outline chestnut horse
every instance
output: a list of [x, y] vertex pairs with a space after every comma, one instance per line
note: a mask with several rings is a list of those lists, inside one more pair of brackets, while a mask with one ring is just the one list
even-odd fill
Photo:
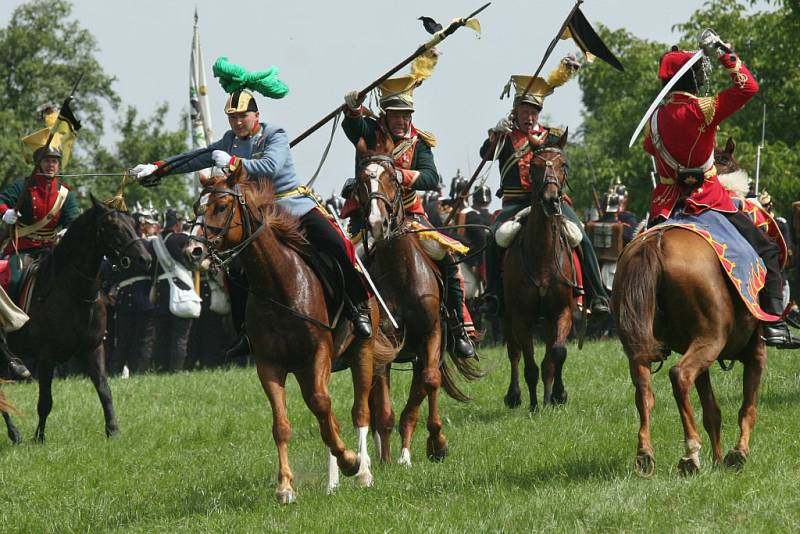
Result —
[[[12, 443], [17, 444], [21, 442], [21, 437], [18, 430], [17, 430], [12, 421], [9, 414], [16, 411], [15, 407], [7, 399], [3, 391], [0, 389], [0, 413], [1, 413], [7, 428], [7, 434]], [[0, 385], [8, 382], [4, 380], [0, 379]]]
[[[713, 462], [736, 468], [743, 466], [749, 453], [749, 438], [756, 419], [756, 398], [767, 356], [758, 321], [747, 309], [721, 266], [715, 252], [703, 238], [691, 231], [679, 227], [666, 230], [652, 230], [644, 239], [637, 237], [625, 249], [619, 260], [614, 282], [613, 309], [623, 347], [629, 360], [630, 373], [635, 389], [635, 400], [640, 420], [635, 468], [638, 474], [649, 478], [655, 471], [655, 459], [650, 437], [650, 421], [655, 399], [651, 384], [651, 365], [662, 360], [673, 350], [684, 355], [670, 370], [669, 375], [684, 430], [685, 454], [677, 464], [682, 475], [697, 472], [700, 466], [700, 438], [695, 423], [690, 397], [692, 385], [697, 389], [703, 412], [703, 423], [711, 441]], [[709, 368], [718, 359], [739, 360], [743, 365], [743, 398], [738, 418], [740, 434], [735, 446], [723, 459], [721, 445], [721, 412], [712, 390]], [[729, 173], [739, 169], [732, 157], [734, 145], [730, 139], [724, 151], [716, 150], [719, 172]]]
[[[301, 231], [300, 221], [283, 210], [275, 201], [271, 182], [249, 182], [244, 166], [240, 166], [235, 173], [206, 185], [196, 213], [203, 219], [201, 241], [207, 246], [213, 260], [225, 263], [236, 257], [240, 257], [249, 285], [245, 322], [252, 344], [259, 378], [272, 407], [274, 439], [277, 447], [279, 464], [276, 497], [282, 505], [294, 501], [293, 477], [288, 458], [288, 447], [291, 431], [285, 396], [285, 384], [288, 372], [295, 375], [306, 403], [318, 420], [322, 437], [335, 463], [329, 466], [329, 492], [338, 484], [338, 467], [348, 476], [356, 475], [356, 481], [365, 486], [373, 484], [366, 444], [370, 421], [369, 397], [374, 365], [381, 365], [394, 357], [396, 350], [378, 330], [379, 314], [377, 302], [370, 303], [374, 336], [362, 341], [353, 336], [350, 321], [344, 320], [334, 327], [335, 314], [329, 314], [323, 284], [304, 258], [310, 249]], [[359, 454], [346, 448], [339, 434], [339, 425], [333, 413], [328, 389], [332, 359], [342, 357], [351, 367], [355, 391], [352, 418], [359, 435]]]
[[[441, 314], [443, 295], [436, 264], [423, 249], [418, 237], [409, 231], [408, 220], [403, 207], [403, 192], [391, 156], [394, 146], [389, 139], [368, 152], [362, 138], [357, 145], [359, 165], [356, 181], [356, 193], [369, 236], [374, 242], [374, 252], [369, 260], [370, 273], [398, 324], [400, 331], [393, 331], [392, 337], [402, 340], [402, 350], [397, 360], [413, 362], [413, 377], [408, 399], [400, 417], [401, 453], [398, 463], [411, 466], [410, 448], [412, 436], [418, 422], [420, 406], [427, 396], [428, 401], [427, 438], [427, 457], [433, 461], [442, 461], [448, 454], [448, 442], [442, 431], [442, 421], [439, 414], [438, 393], [441, 387], [454, 399], [463, 402], [470, 400], [458, 387], [443, 356], [444, 338]], [[382, 462], [390, 462], [390, 437], [395, 421], [390, 394], [390, 364], [377, 374], [371, 397], [372, 413], [377, 445]], [[452, 358], [459, 372], [468, 379], [478, 378], [481, 374], [471, 361]], [[381, 327], [393, 330], [386, 320]]]
[[531, 166], [532, 193], [530, 213], [525, 224], [504, 255], [503, 264], [503, 277], [506, 313], [503, 318], [503, 327], [511, 369], [511, 380], [503, 402], [513, 409], [521, 404], [518, 367], [521, 353], [524, 358], [524, 375], [530, 395], [530, 410], [534, 411], [538, 408], [537, 393], [539, 370], [534, 359], [533, 332], [539, 318], [543, 318], [543, 331], [546, 348], [542, 364], [543, 401], [545, 405], [563, 404], [568, 400], [562, 374], [567, 354], [566, 341], [572, 326], [572, 312], [574, 305], [574, 268], [572, 264], [572, 250], [567, 243], [562, 230], [561, 204], [565, 187], [567, 162], [563, 149], [568, 135], [565, 131], [555, 146], [546, 146], [534, 150]]

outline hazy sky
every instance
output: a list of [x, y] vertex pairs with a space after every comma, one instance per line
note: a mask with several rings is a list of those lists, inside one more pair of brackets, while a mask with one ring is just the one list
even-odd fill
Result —
[[[429, 37], [416, 18], [425, 14], [445, 24], [455, 17], [465, 16], [485, 1], [409, 0], [398, 2], [351, 0], [334, 2], [303, 0], [284, 2], [244, 0], [73, 0], [75, 18], [98, 39], [100, 65], [118, 80], [113, 85], [125, 104], [132, 104], [146, 117], [161, 103], [171, 106], [166, 122], [171, 127], [178, 125], [180, 112], [188, 109], [188, 70], [194, 10], [198, 9], [202, 48], [206, 65], [215, 136], [219, 137], [229, 128], [222, 110], [226, 95], [210, 72], [214, 60], [222, 55], [252, 71], [277, 64], [291, 92], [282, 100], [259, 99], [262, 120], [282, 125], [293, 138], [341, 103], [345, 91], [362, 88], [406, 57]], [[479, 17], [483, 30], [480, 39], [469, 28], [460, 29], [439, 45], [442, 54], [433, 76], [415, 91], [414, 124], [437, 135], [436, 162], [447, 186], [458, 168], [468, 175], [480, 161], [477, 152], [490, 126], [509, 110], [510, 100], [499, 101], [500, 92], [511, 74], [532, 74], [573, 2], [560, 0], [495, 0]], [[701, 1], [586, 0], [581, 9], [593, 24], [602, 23], [613, 29], [624, 28], [639, 36], [670, 43], [674, 38], [671, 28], [703, 5]], [[315, 188], [326, 197], [353, 173], [353, 147], [340, 130]], [[580, 92], [574, 80], [546, 100], [544, 114], [553, 125], [580, 126]], [[314, 172], [330, 133], [329, 124], [292, 149], [301, 180], [305, 182]], [[571, 41], [561, 41], [543, 71], [545, 76], [561, 56], [576, 49]], [[13, 9], [24, 2], [16, 0], [1, 0], [0, 24], [6, 25]], [[633, 130], [640, 116], [632, 111], [631, 124], [619, 126]], [[585, 68], [611, 68], [598, 62]], [[496, 170], [489, 182], [495, 187], [498, 181]], [[653, 80], [654, 94], [657, 89], [654, 66]]]

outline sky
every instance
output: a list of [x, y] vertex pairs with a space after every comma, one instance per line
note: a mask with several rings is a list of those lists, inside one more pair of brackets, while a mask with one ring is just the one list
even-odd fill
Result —
[[[188, 110], [189, 64], [195, 7], [198, 11], [201, 45], [207, 74], [215, 139], [229, 129], [223, 111], [226, 95], [210, 72], [215, 58], [223, 56], [251, 71], [277, 65], [291, 92], [281, 100], [258, 99], [262, 120], [284, 126], [291, 140], [342, 103], [346, 91], [363, 88], [411, 54], [429, 36], [416, 17], [426, 15], [446, 25], [452, 18], [465, 16], [482, 5], [486, 0], [408, 0], [401, 2], [351, 0], [343, 1], [298, 0], [278, 2], [270, 0], [73, 0], [73, 17], [98, 40], [98, 60], [108, 74], [115, 76], [114, 88], [125, 104], [134, 105], [145, 118], [163, 101], [171, 107], [165, 123], [170, 127], [180, 128], [180, 113]], [[439, 142], [433, 153], [447, 188], [458, 168], [468, 177], [480, 161], [477, 152], [489, 128], [510, 110], [510, 100], [498, 100], [510, 74], [532, 74], [573, 3], [565, 0], [495, 0], [478, 18], [483, 28], [479, 39], [469, 28], [461, 28], [438, 46], [442, 54], [433, 75], [414, 93], [416, 111], [413, 118], [415, 126], [434, 133]], [[683, 22], [702, 5], [702, 1], [588, 0], [580, 7], [592, 24], [601, 23], [612, 29], [624, 28], [638, 36], [671, 44], [677, 39], [671, 26]], [[326, 198], [353, 173], [353, 148], [339, 127], [315, 189]], [[551, 126], [580, 127], [580, 91], [575, 80], [559, 88], [546, 101], [543, 116]], [[292, 149], [299, 178], [304, 184], [314, 173], [332, 130], [328, 124]], [[560, 41], [542, 72], [545, 77], [563, 55], [577, 50], [572, 41]], [[6, 25], [19, 0], [1, 0], [0, 25]], [[109, 112], [106, 127], [108, 145], [116, 141], [112, 125], [117, 116]], [[632, 112], [631, 124], [619, 126], [634, 129], [640, 116]], [[494, 187], [499, 181], [496, 169], [488, 182]], [[584, 68], [611, 68], [597, 62]], [[659, 87], [653, 71], [654, 97]], [[64, 95], [53, 95], [54, 102]]]

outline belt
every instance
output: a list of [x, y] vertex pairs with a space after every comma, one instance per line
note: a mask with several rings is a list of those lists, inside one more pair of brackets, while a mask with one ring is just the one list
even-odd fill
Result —
[[[709, 179], [717, 175], [717, 169], [715, 165], [712, 165], [711, 168], [704, 172], [704, 178]], [[671, 178], [660, 176], [659, 179], [660, 183], [666, 185], [675, 185], [677, 181], [673, 178]]]
[[286, 192], [276, 193], [273, 195], [275, 199], [280, 199], [289, 197], [294, 196], [301, 196], [299, 195], [309, 196], [313, 198], [315, 195], [312, 189], [306, 186], [299, 186]]

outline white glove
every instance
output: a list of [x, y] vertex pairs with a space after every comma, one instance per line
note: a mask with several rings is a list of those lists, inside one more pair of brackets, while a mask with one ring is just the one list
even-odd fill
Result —
[[225, 169], [230, 165], [231, 155], [226, 152], [222, 150], [214, 150], [212, 153], [212, 158], [216, 166]]
[[581, 67], [581, 63], [573, 54], [569, 54], [563, 58], [562, 58], [561, 62], [569, 68], [574, 72], [577, 72]]
[[365, 97], [359, 97], [359, 91], [355, 90], [350, 91], [344, 95], [344, 99], [345, 103], [350, 110], [356, 111], [360, 108], [364, 101]]
[[16, 210], [12, 209], [8, 209], [2, 216], [2, 220], [7, 224], [12, 225], [16, 223], [18, 219], [19, 214]]
[[146, 164], [139, 164], [129, 171], [138, 179], [140, 179], [151, 175], [158, 169], [157, 165], [148, 163]]
[[503, 116], [498, 122], [491, 130], [496, 133], [503, 134], [512, 133], [513, 125], [511, 121], [508, 116]]
[[719, 57], [726, 53], [723, 48], [727, 48], [730, 49], [730, 45], [726, 45], [715, 31], [711, 29], [705, 29], [701, 34], [699, 38], [699, 45], [707, 57]]

